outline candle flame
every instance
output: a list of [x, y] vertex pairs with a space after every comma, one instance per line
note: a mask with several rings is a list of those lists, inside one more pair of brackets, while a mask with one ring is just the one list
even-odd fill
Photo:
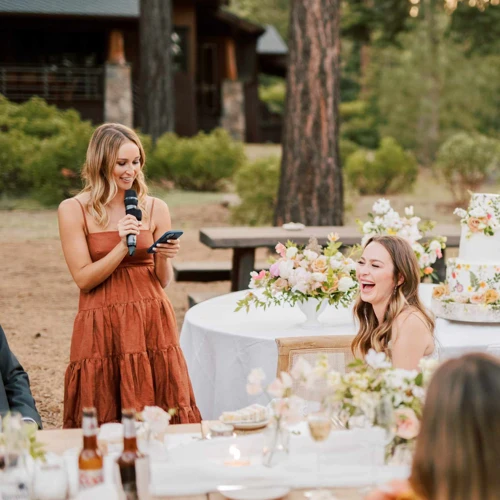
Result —
[[241, 453], [239, 449], [235, 445], [231, 445], [229, 449], [229, 452], [231, 456], [232, 456], [234, 460], [239, 460], [241, 455]]

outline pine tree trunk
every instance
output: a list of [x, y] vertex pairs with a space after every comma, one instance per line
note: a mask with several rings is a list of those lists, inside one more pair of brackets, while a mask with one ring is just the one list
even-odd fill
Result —
[[165, 132], [174, 131], [175, 121], [172, 43], [171, 37], [172, 31], [172, 0], [140, 0], [140, 122], [142, 131], [151, 135], [154, 141]]
[[301, 222], [307, 225], [343, 225], [343, 186], [338, 144], [339, 132], [338, 108], [340, 96], [340, 0], [293, 0], [291, 4], [289, 47], [289, 60], [287, 80], [287, 97], [285, 113], [280, 186], [274, 223], [278, 226], [285, 222]]

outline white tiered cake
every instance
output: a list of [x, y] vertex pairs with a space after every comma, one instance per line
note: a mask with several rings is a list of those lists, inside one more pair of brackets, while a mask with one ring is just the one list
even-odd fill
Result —
[[436, 286], [433, 291], [432, 309], [437, 316], [452, 320], [472, 322], [500, 322], [500, 195], [492, 194], [473, 194], [468, 210], [457, 209], [455, 213], [460, 216], [462, 225], [460, 245], [458, 258], [448, 259], [447, 266], [447, 280], [445, 284]]

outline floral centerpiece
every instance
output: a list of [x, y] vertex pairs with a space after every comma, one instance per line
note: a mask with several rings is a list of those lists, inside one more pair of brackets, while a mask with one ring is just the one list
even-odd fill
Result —
[[261, 291], [261, 295], [251, 292], [238, 302], [236, 312], [244, 308], [248, 311], [251, 306], [266, 308], [273, 305], [304, 303], [309, 299], [316, 299], [318, 310], [322, 304], [340, 305], [347, 306], [353, 299], [358, 286], [355, 280], [355, 262], [350, 258], [343, 255], [339, 250], [342, 244], [338, 240], [338, 234], [329, 234], [328, 239], [328, 245], [323, 249], [313, 237], [306, 246], [302, 247], [293, 242], [289, 241], [285, 244], [280, 243], [276, 246], [277, 258], [273, 259], [269, 270], [263, 270], [258, 273], [252, 271], [249, 287]]
[[467, 238], [471, 237], [473, 233], [482, 233], [488, 236], [493, 236], [495, 232], [500, 226], [500, 206], [492, 201], [491, 197], [483, 196], [479, 194], [475, 194], [471, 199], [468, 209], [456, 208], [454, 214], [461, 218], [461, 223], [467, 225], [468, 229]]
[[301, 358], [295, 366], [294, 378], [311, 388], [326, 380], [325, 403], [337, 407], [338, 418], [348, 427], [361, 417], [368, 426], [378, 424], [376, 409], [383, 399], [391, 402], [394, 413], [394, 437], [388, 447], [388, 455], [393, 456], [405, 448], [412, 447], [419, 430], [426, 388], [437, 364], [436, 360], [422, 359], [419, 366], [420, 371], [414, 370], [410, 371], [392, 368], [384, 353], [377, 353], [371, 348], [364, 361], [358, 359], [350, 365], [350, 371], [344, 374], [330, 370], [326, 356], [320, 355], [314, 367]]
[[438, 258], [442, 258], [442, 251], [446, 246], [446, 237], [434, 237], [424, 242], [419, 241], [424, 237], [426, 233], [434, 228], [436, 224], [434, 221], [422, 221], [420, 217], [415, 216], [413, 206], [405, 207], [405, 216], [403, 217], [391, 207], [389, 200], [382, 198], [375, 202], [372, 208], [373, 213], [367, 214], [370, 220], [366, 222], [358, 221], [363, 234], [362, 245], [366, 243], [370, 237], [381, 234], [388, 235], [397, 235], [407, 240], [413, 248], [420, 267], [421, 277], [429, 276], [436, 281], [437, 277], [432, 266]]

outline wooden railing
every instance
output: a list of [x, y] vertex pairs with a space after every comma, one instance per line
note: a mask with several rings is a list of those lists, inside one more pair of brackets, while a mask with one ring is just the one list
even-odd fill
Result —
[[48, 101], [77, 100], [100, 101], [103, 97], [103, 67], [62, 67], [53, 65], [41, 66], [18, 66], [2, 65], [0, 69], [0, 93], [12, 100], [24, 100], [36, 95]]

